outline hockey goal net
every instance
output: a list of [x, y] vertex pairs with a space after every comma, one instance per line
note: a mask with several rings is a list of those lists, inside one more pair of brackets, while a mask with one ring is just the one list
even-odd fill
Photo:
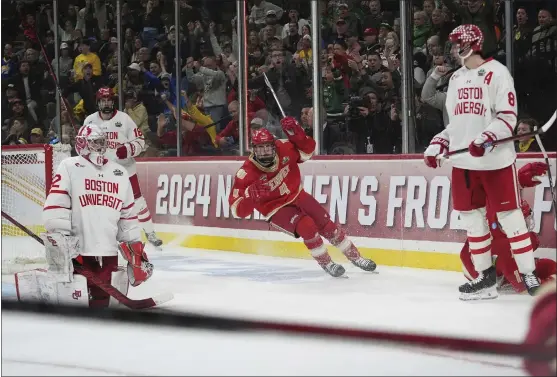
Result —
[[[37, 235], [45, 231], [42, 222], [42, 208], [52, 180], [53, 174], [59, 162], [70, 155], [68, 151], [56, 150], [50, 145], [16, 145], [12, 146], [3, 146], [1, 153], [1, 170], [2, 174], [1, 187], [1, 205], [2, 212], [10, 216]], [[15, 272], [45, 266], [44, 248], [36, 241], [3, 216], [2, 217], [2, 274], [9, 274]]]

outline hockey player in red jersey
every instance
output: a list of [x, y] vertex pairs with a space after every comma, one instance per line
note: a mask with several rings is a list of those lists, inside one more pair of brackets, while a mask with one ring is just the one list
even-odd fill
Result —
[[457, 27], [450, 35], [450, 40], [458, 46], [463, 66], [451, 76], [447, 93], [446, 106], [450, 121], [445, 129], [434, 137], [424, 153], [424, 159], [427, 166], [434, 168], [439, 166], [447, 152], [467, 147], [469, 152], [450, 156], [452, 167], [452, 197], [454, 209], [460, 212], [460, 217], [466, 230], [473, 261], [478, 277], [459, 287], [460, 298], [465, 300], [497, 297], [495, 268], [492, 264], [490, 230], [486, 220], [486, 203], [490, 206], [507, 237], [522, 280], [530, 294], [534, 295], [540, 284], [535, 272], [533, 248], [524, 217], [520, 209], [520, 198], [515, 166], [516, 154], [513, 143], [491, 144], [495, 141], [514, 135], [517, 119], [517, 105], [513, 79], [506, 67], [491, 58], [486, 60], [480, 55], [484, 36], [477, 26], [468, 24]]
[[[491, 249], [492, 255], [496, 258], [494, 263], [496, 269], [498, 284], [498, 288], [503, 288], [507, 285], [511, 285], [514, 290], [518, 293], [524, 292], [525, 288], [513, 257], [509, 241], [507, 237], [500, 227], [494, 212], [487, 205], [487, 220], [491, 230]], [[540, 177], [547, 173], [548, 166], [544, 163], [535, 162], [527, 164], [518, 171], [518, 180], [521, 188], [534, 187], [540, 184]], [[554, 260], [543, 258], [535, 258], [535, 264], [538, 277], [542, 283], [551, 280], [557, 272], [557, 264]], [[521, 201], [521, 209], [526, 221], [533, 250], [537, 249], [539, 245], [539, 240], [537, 234], [532, 231], [535, 226], [530, 205], [524, 200]], [[478, 274], [474, 267], [467, 240], [461, 251], [460, 256], [463, 266], [463, 270], [466, 277], [470, 280], [477, 278]]]
[[234, 216], [244, 218], [252, 214], [255, 209], [263, 215], [272, 226], [296, 238], [301, 237], [312, 256], [324, 270], [332, 276], [339, 277], [345, 273], [344, 267], [333, 262], [323, 242], [322, 237], [341, 250], [352, 263], [363, 270], [372, 271], [376, 269], [376, 265], [372, 260], [362, 257], [356, 247], [349, 239], [342, 229], [332, 222], [328, 213], [314, 198], [303, 190], [301, 183], [301, 173], [298, 165], [310, 159], [315, 149], [315, 141], [306, 135], [299, 123], [292, 116], [281, 119], [281, 125], [289, 140], [276, 140], [268, 130], [263, 128], [253, 131], [251, 135], [252, 154], [237, 172], [229, 198], [229, 203]]

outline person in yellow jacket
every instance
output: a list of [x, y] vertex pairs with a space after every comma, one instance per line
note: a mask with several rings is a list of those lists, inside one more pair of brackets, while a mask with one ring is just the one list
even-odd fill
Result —
[[94, 53], [90, 51], [90, 41], [84, 38], [81, 42], [79, 47], [82, 53], [75, 58], [73, 67], [74, 71], [74, 81], [82, 80], [83, 76], [83, 68], [87, 63], [91, 64], [93, 71], [93, 76], [100, 76], [102, 73], [102, 68], [100, 60], [98, 56]]
[[152, 132], [149, 126], [147, 110], [143, 104], [138, 98], [138, 95], [136, 91], [132, 89], [128, 89], [125, 94], [125, 108], [124, 112], [128, 114], [141, 131], [145, 137], [145, 145], [146, 143], [145, 151], [138, 157], [159, 157], [159, 151], [153, 141]]

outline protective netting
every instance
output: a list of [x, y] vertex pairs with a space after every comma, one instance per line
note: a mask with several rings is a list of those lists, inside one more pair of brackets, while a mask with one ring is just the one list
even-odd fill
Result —
[[[52, 151], [51, 146], [23, 146], [3, 148], [1, 154], [2, 188], [1, 205], [2, 211], [10, 216], [37, 235], [45, 231], [42, 222], [42, 208], [46, 198], [46, 192], [54, 171], [61, 160], [69, 156], [68, 151]], [[45, 261], [44, 256], [44, 248], [37, 242], [9, 221], [2, 216], [2, 273], [6, 274], [42, 266]]]

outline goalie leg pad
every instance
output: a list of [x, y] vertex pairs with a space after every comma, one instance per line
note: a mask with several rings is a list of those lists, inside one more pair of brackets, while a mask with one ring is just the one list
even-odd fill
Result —
[[491, 251], [491, 236], [486, 217], [486, 207], [460, 212], [460, 218], [467, 232], [470, 250], [476, 271], [480, 272], [485, 270], [492, 266]]
[[40, 302], [54, 304], [63, 304], [85, 306], [89, 306], [89, 298], [86, 278], [80, 275], [75, 275], [70, 282], [59, 282], [57, 276], [43, 269], [36, 269], [34, 270], [15, 273], [16, 293], [19, 301], [28, 302]]
[[73, 275], [73, 268], [72, 259], [79, 255], [79, 238], [59, 233], [41, 233], [40, 236], [44, 243], [46, 260], [48, 264], [48, 271], [56, 277], [61, 282], [68, 282], [72, 281]]
[[[111, 280], [111, 284], [123, 294], [127, 296], [128, 292], [129, 284], [126, 268], [122, 266], [118, 266], [117, 271], [112, 272]], [[114, 307], [123, 306], [119, 302], [110, 296], [109, 307]]]

